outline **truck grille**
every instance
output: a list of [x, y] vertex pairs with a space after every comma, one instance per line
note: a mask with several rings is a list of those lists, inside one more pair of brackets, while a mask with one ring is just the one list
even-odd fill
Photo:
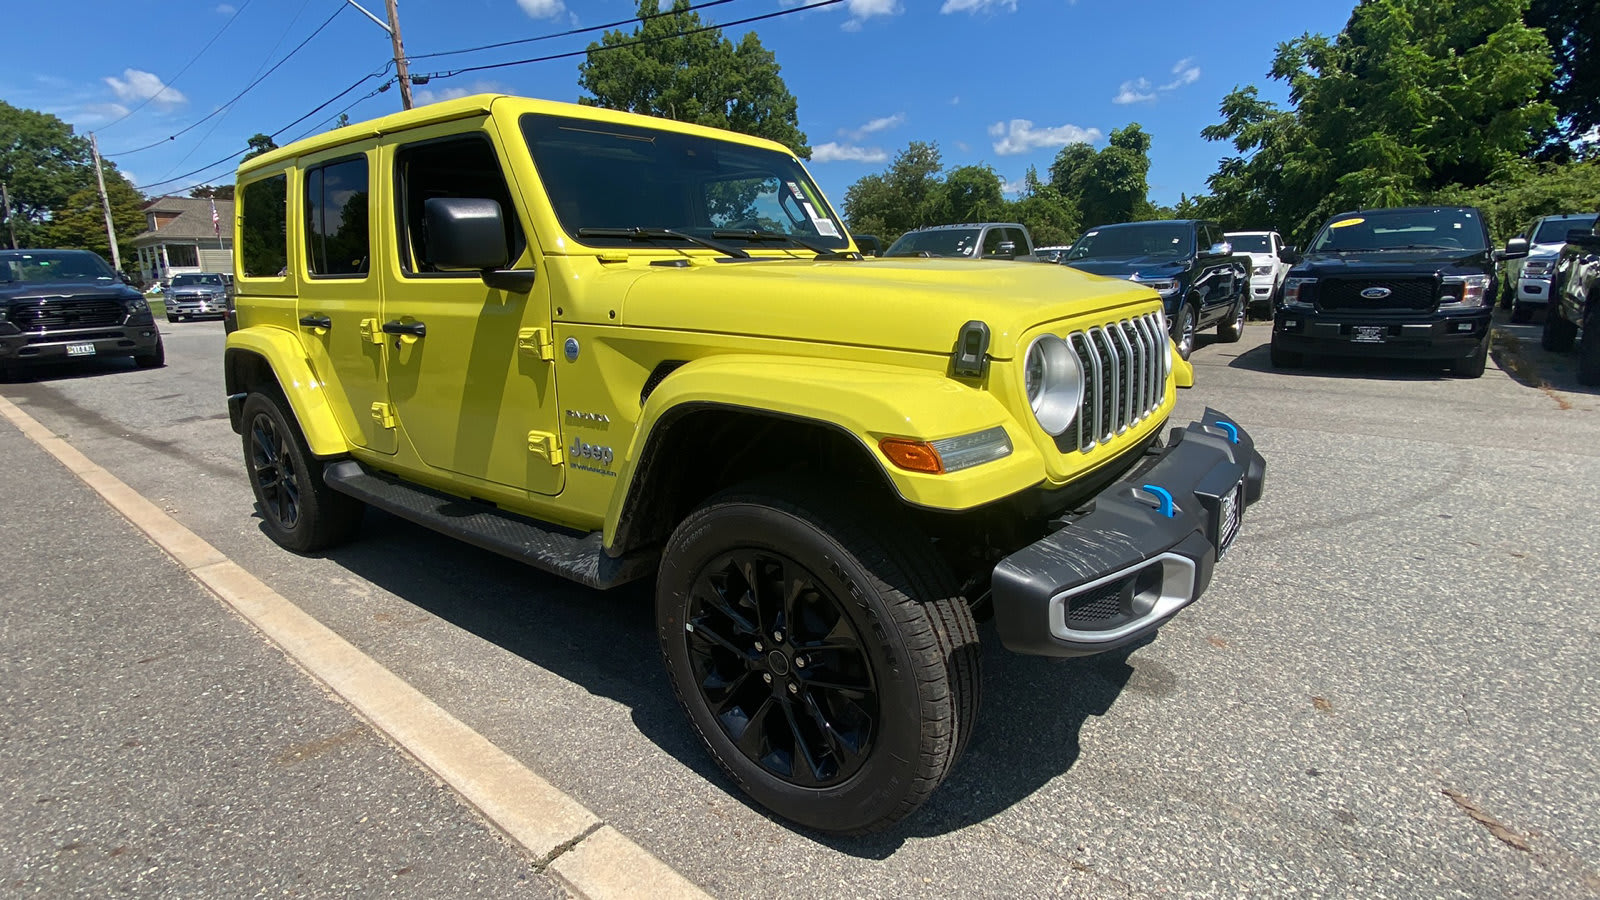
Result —
[[1165, 396], [1165, 343], [1167, 336], [1163, 317], [1157, 312], [1072, 333], [1065, 338], [1076, 355], [1084, 374], [1084, 397], [1074, 426], [1057, 437], [1057, 446], [1064, 452], [1072, 449], [1087, 451], [1138, 423], [1160, 406]]
[[12, 320], [21, 331], [37, 331], [99, 327], [122, 324], [127, 314], [122, 302], [114, 300], [87, 300], [51, 299], [28, 305], [13, 307], [10, 314]]
[[[1324, 310], [1396, 311], [1432, 311], [1438, 302], [1439, 282], [1434, 276], [1417, 278], [1324, 278], [1318, 285], [1317, 305]], [[1389, 295], [1379, 298], [1362, 297], [1362, 292], [1370, 288], [1380, 288], [1390, 290]]]

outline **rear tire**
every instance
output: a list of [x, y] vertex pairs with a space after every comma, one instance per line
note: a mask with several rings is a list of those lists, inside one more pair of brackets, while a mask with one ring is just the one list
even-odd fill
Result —
[[1535, 305], [1518, 302], [1513, 305], [1510, 319], [1512, 323], [1523, 324], [1532, 320], [1535, 310]]
[[1458, 377], [1467, 378], [1479, 378], [1485, 373], [1487, 361], [1490, 337], [1486, 334], [1475, 351], [1467, 358], [1455, 360], [1451, 365], [1451, 372]]
[[1572, 350], [1576, 337], [1577, 327], [1562, 317], [1559, 306], [1553, 305], [1547, 310], [1540, 344], [1545, 350], [1555, 352], [1565, 352]]
[[664, 551], [657, 590], [658, 633], [670, 679], [693, 727], [720, 766], [753, 799], [782, 817], [821, 831], [856, 834], [882, 829], [915, 811], [949, 774], [970, 737], [980, 699], [980, 655], [975, 623], [955, 581], [929, 541], [903, 528], [893, 515], [863, 516], [860, 507], [833, 502], [826, 491], [768, 486], [736, 489], [713, 498], [678, 525]]
[[1275, 339], [1270, 345], [1270, 360], [1273, 368], [1298, 368], [1304, 365], [1304, 355], [1300, 352], [1283, 349]]
[[1238, 301], [1233, 315], [1227, 320], [1219, 324], [1218, 329], [1219, 341], [1225, 343], [1232, 343], [1237, 342], [1242, 338], [1245, 326], [1248, 309], [1248, 299], [1242, 296]]
[[311, 455], [304, 438], [282, 397], [254, 392], [246, 398], [242, 411], [244, 456], [251, 486], [261, 513], [264, 530], [278, 545], [300, 554], [325, 549], [348, 541], [358, 529], [365, 505], [351, 497], [332, 490], [323, 479], [323, 462]]

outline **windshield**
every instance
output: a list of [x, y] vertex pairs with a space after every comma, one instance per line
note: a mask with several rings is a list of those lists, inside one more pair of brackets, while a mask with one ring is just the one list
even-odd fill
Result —
[[1569, 231], [1592, 231], [1597, 220], [1596, 216], [1547, 219], [1542, 221], [1531, 243], [1542, 244], [1566, 243], [1566, 236]]
[[925, 255], [936, 257], [973, 257], [978, 245], [980, 229], [967, 229], [945, 229], [911, 232], [901, 236], [883, 256], [890, 257], [912, 257]]
[[[522, 130], [550, 200], [565, 232], [577, 238], [580, 229], [667, 229], [702, 237], [730, 230], [764, 232], [794, 237], [825, 249], [844, 249], [849, 245], [844, 230], [799, 162], [788, 154], [711, 138], [617, 124], [529, 113], [521, 118]], [[584, 236], [583, 243], [601, 246], [632, 245], [628, 236]], [[716, 239], [784, 248], [786, 243], [717, 235]]]
[[113, 282], [117, 279], [110, 267], [96, 254], [86, 251], [30, 251], [0, 251], [0, 280], [27, 283], [42, 283], [67, 281]]
[[1067, 255], [1068, 260], [1149, 256], [1178, 258], [1188, 256], [1193, 250], [1193, 226], [1186, 224], [1162, 223], [1149, 223], [1100, 228], [1087, 232], [1075, 243]]
[[173, 287], [204, 285], [222, 286], [223, 282], [220, 276], [216, 274], [181, 274], [173, 277], [171, 283]]
[[1337, 217], [1324, 227], [1311, 246], [1312, 252], [1353, 252], [1404, 249], [1446, 249], [1483, 250], [1488, 248], [1488, 234], [1475, 211], [1456, 208], [1373, 210]]
[[1225, 236], [1235, 253], [1254, 253], [1271, 254], [1271, 249], [1269, 236], [1252, 234], [1229, 234]]

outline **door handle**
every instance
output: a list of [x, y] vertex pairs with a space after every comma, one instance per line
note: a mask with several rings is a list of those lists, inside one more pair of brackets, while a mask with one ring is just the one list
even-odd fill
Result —
[[327, 329], [331, 328], [332, 323], [331, 318], [325, 315], [308, 315], [299, 317], [299, 325], [306, 327]]
[[398, 335], [411, 335], [420, 338], [426, 335], [426, 325], [421, 321], [406, 323], [397, 320], [383, 323], [381, 328], [384, 333]]

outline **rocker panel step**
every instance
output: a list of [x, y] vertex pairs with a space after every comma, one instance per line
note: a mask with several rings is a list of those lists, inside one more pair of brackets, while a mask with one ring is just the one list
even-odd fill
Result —
[[323, 479], [332, 488], [375, 507], [441, 533], [596, 589], [609, 589], [653, 574], [657, 560], [655, 554], [631, 554], [617, 559], [606, 555], [601, 531], [586, 534], [541, 523], [480, 503], [458, 498], [373, 473], [352, 459], [326, 465]]

